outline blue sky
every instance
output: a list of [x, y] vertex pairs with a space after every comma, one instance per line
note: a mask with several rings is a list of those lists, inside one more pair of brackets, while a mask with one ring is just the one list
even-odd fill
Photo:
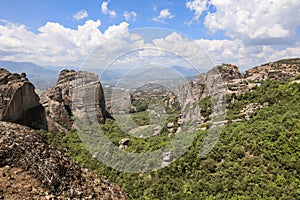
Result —
[[[108, 8], [116, 12], [116, 17], [112, 17], [108, 14], [101, 13], [101, 1], [90, 0], [86, 1], [80, 0], [54, 0], [50, 1], [32, 0], [20, 1], [22, 0], [8, 0], [1, 3], [0, 12], [0, 19], [4, 19], [16, 23], [20, 23], [26, 25], [34, 32], [38, 32], [38, 28], [42, 26], [47, 22], [56, 22], [61, 24], [66, 27], [76, 29], [78, 25], [82, 25], [88, 19], [96, 20], [100, 19], [102, 23], [100, 30], [103, 31], [113, 24], [118, 24], [126, 20], [123, 14], [125, 11], [134, 12], [138, 15], [135, 20], [130, 20], [130, 28], [132, 29], [144, 27], [159, 27], [173, 29], [182, 33], [194, 39], [205, 38], [225, 38], [224, 34], [220, 31], [216, 34], [210, 34], [200, 21], [189, 25], [187, 23], [193, 19], [193, 13], [186, 8], [186, 1], [167, 1], [153, 0], [149, 1], [133, 0], [126, 1], [113, 0], [108, 3]], [[158, 17], [162, 9], [168, 9], [169, 11], [174, 17], [163, 22], [154, 21], [153, 18]], [[80, 20], [73, 19], [74, 14], [85, 9], [89, 16]]]
[[[148, 1], [134, 0], [113, 0], [107, 1], [93, 0], [6, 0], [1, 2], [0, 13], [0, 60], [28, 61], [43, 65], [78, 65], [90, 53], [88, 49], [97, 47], [104, 39], [110, 37], [108, 32], [127, 32], [136, 28], [157, 27], [171, 29], [190, 38], [206, 50], [216, 63], [233, 63], [239, 65], [244, 69], [268, 61], [272, 61], [283, 58], [300, 57], [300, 46], [299, 42], [300, 34], [300, 4], [298, 0], [251, 0], [247, 1], [231, 0], [171, 0], [167, 1], [155, 0]], [[79, 32], [79, 26], [84, 28]]]

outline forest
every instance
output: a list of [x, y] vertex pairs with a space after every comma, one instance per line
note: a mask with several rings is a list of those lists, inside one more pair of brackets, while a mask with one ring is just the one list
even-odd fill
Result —
[[[119, 184], [129, 195], [133, 199], [173, 199], [273, 199], [300, 200], [300, 84], [292, 81], [286, 82], [268, 80], [263, 82], [261, 86], [255, 87], [252, 91], [238, 95], [232, 94], [226, 96], [227, 106], [226, 118], [228, 122], [222, 131], [218, 141], [210, 153], [205, 157], [199, 157], [200, 148], [207, 131], [203, 130], [198, 130], [192, 144], [184, 154], [165, 168], [146, 173], [132, 173], [119, 171], [107, 166], [95, 159], [82, 142], [76, 130], [73, 130], [66, 134], [55, 134], [48, 132], [40, 131], [49, 144], [53, 145], [85, 167], [101, 176], [105, 176], [108, 180]], [[142, 140], [135, 137], [130, 138], [126, 151], [135, 152], [150, 152], [167, 144], [171, 140], [165, 132], [156, 137], [149, 137]], [[114, 144], [118, 146], [120, 139], [129, 136], [123, 132], [114, 121], [108, 120], [101, 128], [105, 131], [105, 135]], [[252, 102], [263, 106], [251, 114], [248, 120], [244, 119], [240, 111]], [[140, 125], [148, 123], [147, 112], [134, 113], [134, 120]], [[208, 98], [198, 103], [207, 115], [211, 112]], [[234, 122], [238, 118], [243, 120], [239, 122]]]

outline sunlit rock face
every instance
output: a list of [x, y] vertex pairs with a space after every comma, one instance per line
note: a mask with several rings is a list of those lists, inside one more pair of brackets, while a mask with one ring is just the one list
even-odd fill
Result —
[[63, 70], [59, 75], [56, 86], [45, 91], [41, 96], [41, 104], [45, 107], [49, 131], [54, 132], [66, 132], [71, 129], [74, 123], [74, 119], [77, 117], [81, 119], [87, 119], [91, 121], [96, 121], [100, 123], [105, 123], [105, 119], [110, 116], [106, 110], [105, 100], [103, 92], [102, 86], [97, 75], [93, 73], [81, 71], [77, 72], [73, 70]]

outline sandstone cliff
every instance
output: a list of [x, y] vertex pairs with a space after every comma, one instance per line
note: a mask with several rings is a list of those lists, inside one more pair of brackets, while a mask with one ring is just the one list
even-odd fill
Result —
[[49, 131], [54, 132], [67, 132], [73, 125], [74, 116], [75, 117], [85, 118], [90, 117], [96, 117], [96, 120], [100, 123], [105, 123], [105, 119], [110, 116], [106, 110], [105, 101], [102, 87], [97, 75], [93, 73], [81, 71], [77, 72], [73, 70], [63, 70], [59, 75], [57, 82], [55, 87], [51, 88], [44, 92], [41, 96], [41, 103], [45, 108]]
[[7, 121], [15, 122], [21, 124], [36, 128], [42, 128], [47, 130], [47, 126], [45, 118], [45, 113], [43, 108], [39, 102], [39, 98], [35, 91], [34, 85], [30, 82], [28, 80], [25, 73], [20, 74], [12, 73], [0, 67], [0, 120]]
[[129, 199], [126, 193], [120, 187], [105, 180], [83, 169], [73, 161], [51, 146], [45, 143], [42, 137], [32, 129], [19, 125], [7, 122], [0, 122], [0, 199]]

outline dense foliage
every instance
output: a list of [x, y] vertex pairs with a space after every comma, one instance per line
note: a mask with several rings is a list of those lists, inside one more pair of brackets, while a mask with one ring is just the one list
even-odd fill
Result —
[[[66, 135], [60, 134], [43, 133], [49, 142], [67, 153], [73, 159], [102, 176], [106, 176], [109, 180], [120, 184], [129, 194], [132, 199], [236, 199], [300, 199], [300, 88], [300, 84], [294, 83], [282, 83], [274, 81], [267, 81], [251, 92], [238, 95], [227, 95], [228, 107], [228, 119], [236, 119], [242, 108], [251, 103], [257, 103], [262, 104], [267, 102], [263, 108], [253, 113], [250, 120], [238, 123], [230, 123], [226, 125], [221, 134], [219, 140], [207, 157], [200, 158], [199, 153], [201, 144], [206, 132], [199, 131], [193, 143], [182, 157], [163, 169], [149, 173], [139, 174], [124, 173], [110, 168], [93, 159], [82, 143], [77, 133], [73, 131]], [[161, 136], [148, 138], [143, 140], [133, 139], [126, 150], [137, 152], [150, 151], [165, 145], [168, 140], [166, 136], [162, 134]], [[114, 122], [108, 122], [104, 127], [109, 138], [115, 143], [126, 134], [121, 132]], [[204, 101], [201, 107], [208, 107]]]

